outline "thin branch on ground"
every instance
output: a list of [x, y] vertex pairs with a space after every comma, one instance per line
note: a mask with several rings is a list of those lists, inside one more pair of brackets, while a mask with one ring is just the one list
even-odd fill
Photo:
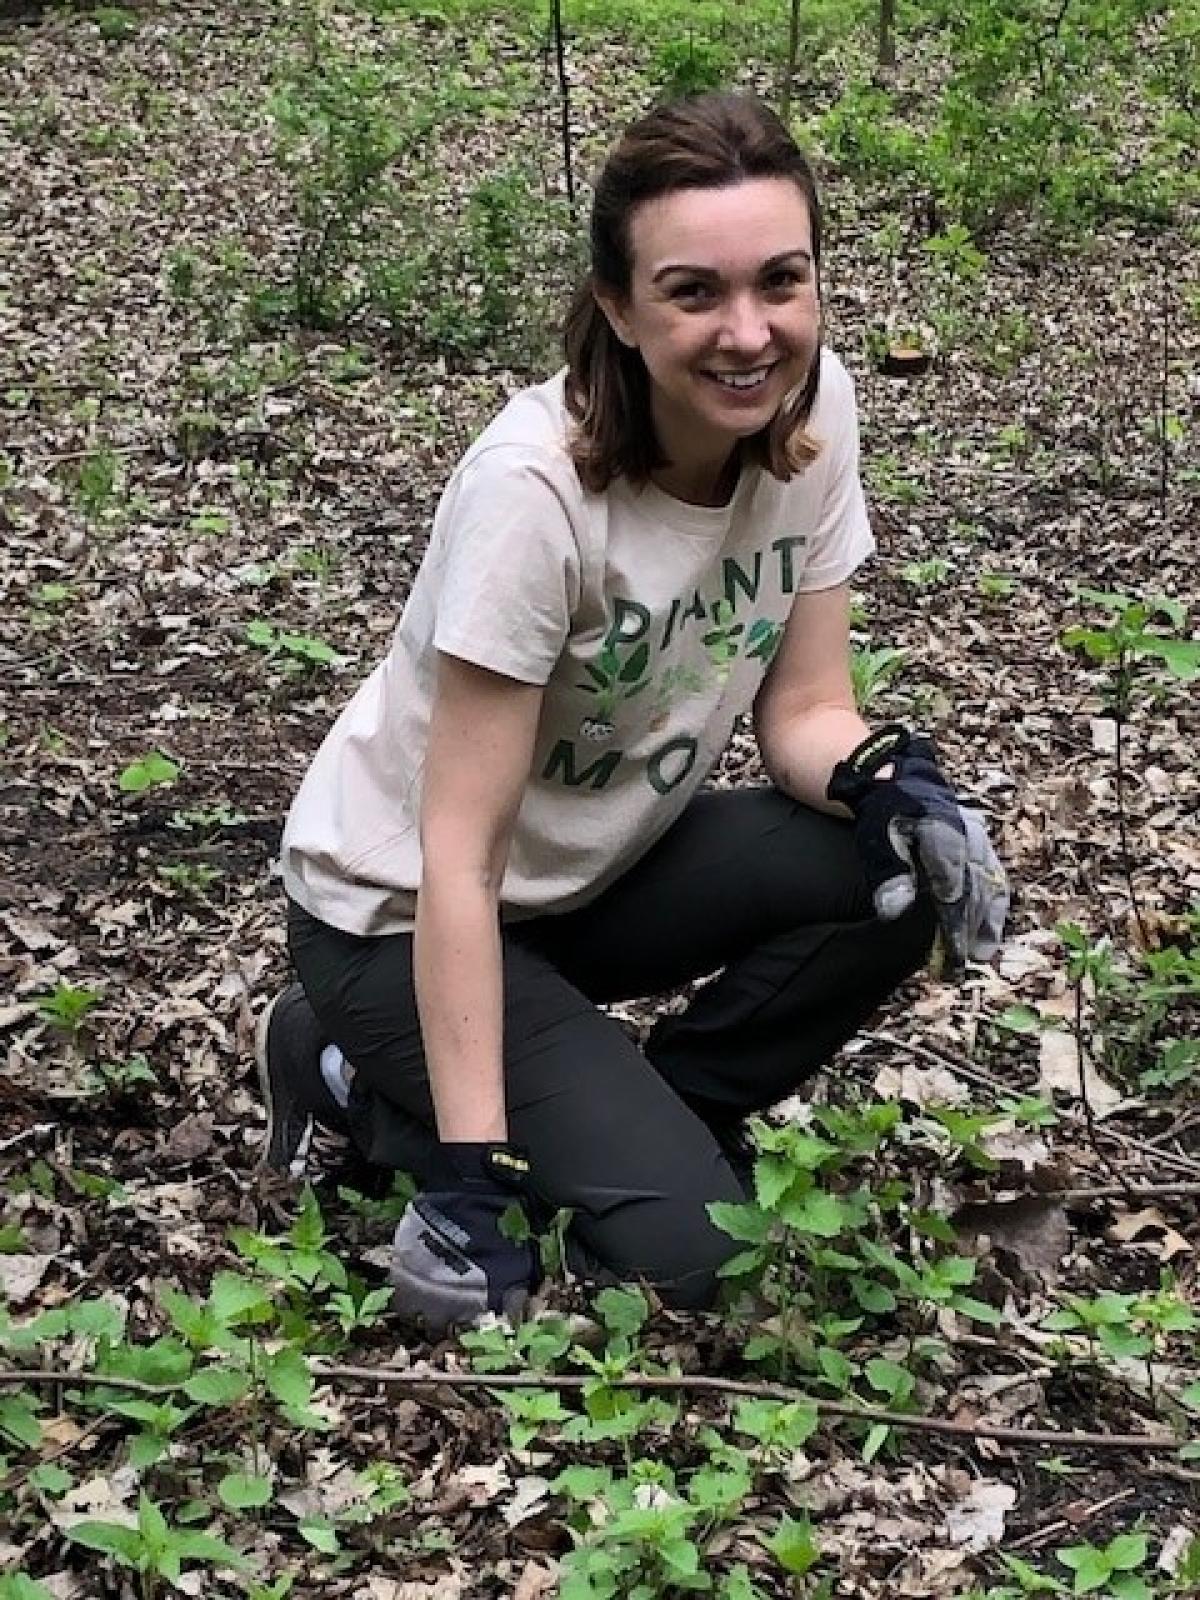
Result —
[[1084, 1508], [1070, 1520], [1058, 1519], [1006, 1545], [1007, 1550], [1014, 1553], [1019, 1551], [1035, 1549], [1064, 1533], [1072, 1532], [1077, 1526], [1102, 1512], [1134, 1495], [1137, 1491], [1136, 1487], [1130, 1486]]
[[1051, 1199], [1067, 1203], [1077, 1203], [1115, 1199], [1123, 1199], [1135, 1201], [1200, 1198], [1200, 1182], [1181, 1182], [1177, 1183], [1120, 1185], [1028, 1191], [1029, 1195], [1041, 1199]]
[[969, 1081], [1000, 1094], [1012, 1094], [1014, 1086], [1007, 1084], [958, 1054], [940, 1045], [933, 1045], [907, 1039], [895, 1034], [879, 1030], [865, 1030], [856, 1037], [906, 1052], [915, 1058], [936, 1066], [950, 1068]]
[[[857, 1406], [813, 1396], [789, 1386], [765, 1381], [738, 1380], [705, 1375], [630, 1375], [611, 1381], [607, 1387], [642, 1392], [709, 1393], [810, 1404], [821, 1415], [964, 1439], [984, 1439], [1018, 1448], [1055, 1448], [1061, 1450], [1119, 1449], [1164, 1454], [1178, 1453], [1187, 1443], [1167, 1435], [1098, 1433], [1014, 1428], [980, 1422], [961, 1423], [941, 1418]], [[316, 1380], [336, 1385], [365, 1383], [398, 1388], [581, 1390], [594, 1384], [595, 1378], [582, 1375], [533, 1372], [485, 1374], [319, 1363], [310, 1364]], [[0, 1370], [0, 1388], [20, 1385], [107, 1388], [156, 1396], [173, 1395], [179, 1386], [153, 1384], [129, 1378], [51, 1369]]]

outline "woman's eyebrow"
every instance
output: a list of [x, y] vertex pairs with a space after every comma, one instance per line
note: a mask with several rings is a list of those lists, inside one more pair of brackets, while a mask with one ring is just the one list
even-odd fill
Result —
[[[656, 283], [671, 273], [684, 273], [694, 276], [712, 279], [722, 276], [717, 270], [711, 267], [678, 263], [672, 263], [663, 266], [654, 273], [651, 282]], [[759, 272], [768, 272], [798, 257], [802, 258], [807, 264], [812, 265], [812, 256], [810, 251], [800, 247], [773, 255], [761, 264]]]

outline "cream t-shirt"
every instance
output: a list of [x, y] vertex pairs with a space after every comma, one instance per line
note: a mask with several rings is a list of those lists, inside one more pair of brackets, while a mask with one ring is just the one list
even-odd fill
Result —
[[818, 458], [786, 485], [759, 468], [745, 468], [730, 503], [717, 509], [684, 504], [651, 485], [638, 491], [621, 477], [602, 494], [584, 492], [568, 453], [563, 374], [515, 396], [466, 453], [438, 505], [429, 546], [387, 655], [342, 712], [312, 761], [289, 813], [282, 848], [282, 877], [289, 896], [319, 919], [352, 934], [371, 935], [411, 930], [421, 871], [419, 833], [422, 773], [439, 650], [545, 690], [532, 767], [515, 826], [500, 899], [506, 920], [572, 909], [595, 897], [626, 870], [671, 826], [718, 759], [740, 714], [749, 709], [780, 640], [795, 594], [840, 585], [874, 548], [858, 472], [857, 422], [851, 379], [839, 359], [826, 349], [808, 432], [822, 444]]

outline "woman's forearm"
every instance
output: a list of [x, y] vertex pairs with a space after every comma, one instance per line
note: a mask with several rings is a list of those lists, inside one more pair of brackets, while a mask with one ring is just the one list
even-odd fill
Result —
[[486, 1142], [507, 1138], [502, 1051], [503, 1018], [502, 953], [496, 897], [475, 873], [426, 871], [419, 890], [414, 945], [414, 973], [419, 1013], [439, 1135], [446, 1142]]
[[857, 712], [848, 708], [822, 705], [813, 707], [775, 725], [769, 740], [759, 740], [764, 763], [773, 783], [792, 797], [812, 807], [839, 815], [846, 815], [844, 808], [828, 801], [826, 791], [834, 766], [848, 755], [867, 737], [869, 729]]

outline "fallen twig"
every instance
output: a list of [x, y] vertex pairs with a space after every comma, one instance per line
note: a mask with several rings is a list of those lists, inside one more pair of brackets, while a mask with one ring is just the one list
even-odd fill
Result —
[[[933, 1065], [948, 1067], [969, 1081], [1002, 1094], [1012, 1094], [1014, 1086], [1003, 1082], [959, 1055], [940, 1045], [935, 1046], [906, 1039], [888, 1032], [865, 1030], [857, 1036], [865, 1040], [898, 1049]], [[1111, 1138], [1168, 1167], [1200, 1176], [1200, 1161], [1164, 1150], [1151, 1141], [1142, 1139], [1102, 1122], [1096, 1129], [1097, 1135]]]
[[[608, 1388], [638, 1391], [704, 1392], [811, 1404], [820, 1415], [965, 1439], [984, 1439], [1018, 1448], [1055, 1448], [1061, 1450], [1119, 1449], [1168, 1454], [1179, 1452], [1187, 1443], [1172, 1436], [1096, 1433], [1014, 1428], [978, 1422], [961, 1423], [941, 1418], [857, 1406], [816, 1397], [783, 1384], [691, 1374], [672, 1375], [631, 1375], [610, 1381]], [[326, 1383], [369, 1383], [402, 1388], [500, 1389], [550, 1389], [579, 1390], [597, 1381], [585, 1375], [536, 1373], [487, 1374], [316, 1363], [310, 1364], [314, 1377]], [[100, 1387], [160, 1396], [174, 1394], [179, 1386], [151, 1384], [130, 1378], [46, 1369], [12, 1369], [0, 1372], [0, 1388], [22, 1384]]]
[[1029, 1198], [1052, 1199], [1067, 1203], [1076, 1203], [1095, 1200], [1122, 1199], [1138, 1201], [1164, 1199], [1200, 1198], [1200, 1182], [1180, 1182], [1174, 1183], [1121, 1185], [1029, 1191]]
[[1009, 1552], [1034, 1549], [1063, 1533], [1069, 1533], [1085, 1521], [1093, 1519], [1099, 1513], [1133, 1496], [1138, 1490], [1133, 1486], [1121, 1490], [1081, 1510], [1070, 1519], [1058, 1519], [1007, 1545]]
[[1013, 1088], [961, 1056], [945, 1048], [911, 1040], [884, 1031], [864, 1031], [857, 1037], [900, 1050], [936, 1066], [950, 1068], [969, 1081], [1000, 1094], [1012, 1093]]

